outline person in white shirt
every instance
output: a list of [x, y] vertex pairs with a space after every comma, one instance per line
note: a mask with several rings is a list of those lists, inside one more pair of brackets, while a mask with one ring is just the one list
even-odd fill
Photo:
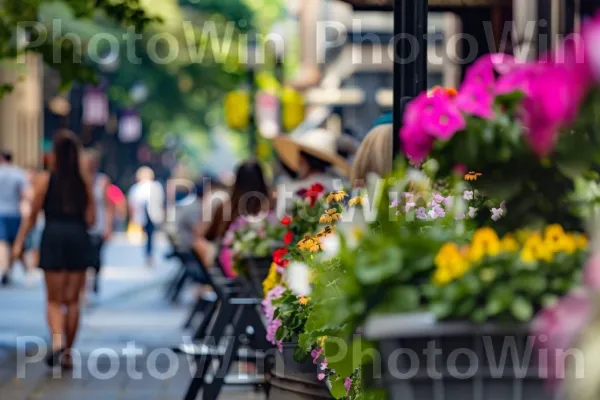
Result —
[[141, 227], [145, 232], [147, 239], [145, 247], [145, 252], [146, 262], [148, 266], [152, 266], [153, 256], [153, 237], [155, 230], [164, 222], [164, 210], [165, 194], [162, 185], [154, 179], [154, 173], [152, 169], [148, 167], [141, 167], [136, 174], [137, 183], [132, 186], [128, 194], [128, 200], [130, 213], [130, 217], [133, 223]]
[[21, 203], [27, 193], [28, 183], [26, 172], [22, 169], [12, 164], [12, 154], [9, 152], [5, 152], [0, 155], [0, 189], [0, 284], [5, 285], [10, 284], [10, 278], [9, 274], [13, 261], [11, 250], [17, 236], [21, 222]]
[[297, 175], [297, 179], [280, 183], [277, 188], [277, 215], [282, 216], [291, 206], [296, 193], [299, 189], [307, 189], [312, 185], [318, 183], [323, 185], [325, 191], [342, 190], [344, 185], [344, 178], [348, 175], [350, 168], [349, 164], [338, 152], [338, 135], [323, 129], [315, 129], [297, 136], [281, 135], [274, 139], [274, 148], [280, 160], [286, 167]]

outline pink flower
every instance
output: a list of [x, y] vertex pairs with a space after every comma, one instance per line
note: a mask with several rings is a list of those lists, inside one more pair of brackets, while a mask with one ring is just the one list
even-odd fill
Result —
[[434, 193], [432, 196], [434, 201], [439, 204], [444, 202], [445, 198], [444, 196], [438, 193]]
[[328, 363], [326, 357], [321, 364], [320, 369], [322, 370], [326, 370], [328, 367]]
[[453, 196], [449, 196], [444, 199], [443, 204], [446, 207], [451, 207], [453, 203], [454, 199], [454, 197]]
[[585, 286], [593, 290], [600, 290], [600, 253], [594, 253], [588, 260], [585, 265], [583, 277], [583, 281]]
[[311, 352], [311, 356], [313, 359], [313, 364], [317, 364], [319, 358], [323, 353], [324, 349], [320, 348], [321, 349], [313, 349]]
[[280, 352], [282, 353], [283, 351], [283, 343], [280, 339], [278, 342], [277, 340], [275, 344], [279, 351]]
[[323, 381], [325, 378], [325, 374], [323, 373], [319, 373], [318, 376], [317, 375], [319, 381]]
[[404, 125], [401, 129], [400, 134], [402, 149], [407, 158], [414, 163], [418, 164], [423, 162], [433, 147], [434, 138], [425, 133], [420, 125]]
[[461, 176], [467, 173], [467, 167], [463, 164], [456, 164], [453, 168], [453, 172]]
[[519, 67], [520, 62], [511, 55], [504, 53], [493, 53], [483, 57], [489, 57], [492, 64], [496, 72], [501, 75], [504, 75], [510, 72]]
[[420, 207], [416, 209], [416, 218], [423, 220], [426, 220], [427, 218], [427, 211], [424, 207]]
[[[600, 81], [600, 55], [597, 50], [600, 45], [600, 12], [595, 17], [583, 23], [582, 29], [582, 33], [585, 49], [584, 55], [585, 59], [582, 63], [586, 66], [588, 72], [596, 81]], [[580, 55], [580, 53], [576, 53], [576, 55]]]
[[523, 100], [523, 121], [528, 130], [527, 138], [534, 152], [542, 157], [548, 155], [553, 149], [559, 133], [560, 129], [570, 123], [577, 114], [580, 104], [583, 98], [579, 90], [575, 89], [576, 85], [571, 72], [563, 66], [553, 65], [546, 68], [544, 74], [533, 77], [529, 83], [530, 95]]
[[494, 97], [486, 87], [466, 80], [454, 101], [459, 109], [465, 113], [485, 119], [490, 119], [494, 118], [494, 112], [493, 107], [494, 101]]
[[459, 109], [449, 96], [444, 91], [437, 91], [429, 96], [424, 93], [411, 102], [406, 109], [411, 108], [411, 113], [418, 114], [419, 118], [418, 122], [423, 128], [427, 134], [441, 140], [449, 140], [457, 132], [465, 128], [466, 122]]
[[496, 79], [494, 73], [494, 60], [498, 61], [498, 55], [487, 55], [481, 57], [468, 68], [465, 75], [465, 82], [470, 82], [475, 85], [482, 87], [485, 89], [490, 90], [494, 87]]
[[544, 69], [544, 66], [540, 64], [528, 64], [526, 65], [520, 66], [514, 69], [509, 73], [504, 76], [500, 77], [496, 86], [495, 91], [496, 94], [509, 94], [519, 90], [526, 95], [531, 95], [530, 85], [530, 81], [537, 76], [543, 73]]
[[222, 247], [221, 251], [219, 255], [219, 259], [222, 266], [222, 269], [225, 275], [229, 278], [235, 278], [237, 275], [233, 268], [233, 261], [232, 257], [234, 252], [228, 247]]
[[282, 322], [278, 319], [274, 319], [267, 327], [267, 331], [266, 338], [270, 343], [275, 344], [277, 343], [276, 334], [278, 329], [282, 326]]
[[[559, 378], [564, 377], [564, 362], [567, 355], [566, 351], [573, 343], [581, 329], [585, 326], [591, 316], [592, 306], [590, 301], [585, 293], [572, 293], [562, 298], [556, 305], [541, 311], [534, 319], [532, 325], [532, 334], [537, 338], [535, 345], [540, 350], [545, 350], [546, 357], [540, 361], [540, 367], [547, 369], [549, 383], [556, 384]], [[545, 361], [547, 365], [541, 365]]]
[[416, 203], [414, 202], [408, 202], [405, 204], [404, 211], [407, 212], [408, 212], [416, 206]]
[[350, 390], [352, 383], [352, 379], [350, 377], [346, 377], [344, 383], [344, 388], [346, 389], [347, 395]]

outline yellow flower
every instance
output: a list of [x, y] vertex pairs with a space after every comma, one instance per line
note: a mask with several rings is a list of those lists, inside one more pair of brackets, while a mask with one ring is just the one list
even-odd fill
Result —
[[463, 257], [457, 245], [453, 243], [445, 243], [436, 256], [434, 261], [437, 268], [433, 278], [434, 283], [441, 285], [448, 283], [452, 280], [460, 277], [466, 273], [469, 267], [468, 262]]
[[566, 234], [559, 240], [558, 245], [562, 251], [568, 254], [572, 254], [576, 252], [577, 250], [577, 244], [575, 239], [573, 235], [571, 234]]
[[588, 245], [588, 240], [586, 236], [582, 234], [576, 233], [571, 235], [573, 236], [577, 249], [579, 250], [583, 250], [587, 249]]
[[322, 336], [317, 339], [317, 343], [321, 349], [322, 348], [325, 346], [325, 341], [327, 338], [327, 336]]
[[335, 233], [335, 229], [333, 226], [327, 225], [329, 226], [326, 226], [320, 231], [316, 234], [316, 238], [319, 238], [326, 237], [334, 233]]
[[324, 214], [320, 217], [319, 222], [324, 224], [328, 224], [334, 221], [340, 220], [342, 217], [341, 212], [340, 214], [336, 208], [332, 208], [328, 210], [327, 210], [325, 214]]
[[277, 271], [277, 265], [274, 263], [272, 263], [267, 277], [263, 282], [263, 291], [265, 295], [274, 288], [277, 284], [279, 275]]
[[493, 256], [498, 255], [501, 251], [501, 245], [497, 233], [492, 228], [484, 227], [475, 231], [472, 241], [470, 255], [470, 259], [473, 261], [478, 261], [486, 255]]
[[314, 238], [312, 243], [307, 249], [311, 252], [323, 251], [323, 246], [319, 239]]
[[305, 306], [309, 303], [310, 299], [309, 297], [299, 296], [298, 299], [299, 299], [298, 303], [301, 305]]
[[359, 205], [363, 205], [364, 204], [364, 200], [362, 197], [358, 196], [349, 200], [348, 205], [352, 207], [353, 206]]
[[451, 272], [447, 269], [440, 268], [435, 271], [433, 278], [433, 282], [438, 285], [441, 286], [445, 285], [450, 282], [451, 282], [453, 278]]
[[533, 262], [537, 260], [542, 261], [552, 261], [552, 251], [548, 248], [547, 243], [543, 240], [541, 235], [539, 234], [534, 234], [527, 239], [521, 251], [520, 256], [521, 260], [527, 263]]
[[314, 245], [315, 239], [307, 235], [305, 235], [303, 239], [302, 239], [297, 243], [297, 247], [301, 249], [302, 250], [307, 250]]
[[520, 249], [519, 248], [519, 244], [517, 240], [510, 234], [506, 234], [502, 239], [500, 245], [501, 243], [501, 250], [504, 252], [515, 252]]
[[335, 201], [338, 202], [343, 201], [344, 198], [348, 196], [348, 194], [344, 191], [334, 191], [329, 194], [326, 199], [326, 202], [329, 204]]

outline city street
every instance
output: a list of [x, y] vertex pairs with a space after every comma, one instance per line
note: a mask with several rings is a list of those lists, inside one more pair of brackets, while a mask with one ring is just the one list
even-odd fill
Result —
[[[24, 357], [35, 357], [41, 342], [43, 347], [48, 340], [44, 304], [44, 293], [41, 274], [37, 277], [34, 285], [26, 286], [20, 266], [14, 272], [14, 284], [0, 290], [0, 390], [2, 400], [69, 400], [74, 399], [130, 400], [141, 399], [180, 400], [187, 387], [193, 368], [186, 357], [174, 353], [169, 350], [180, 343], [184, 334], [181, 328], [189, 307], [189, 296], [178, 305], [171, 305], [163, 299], [163, 285], [176, 266], [175, 262], [165, 261], [163, 255], [167, 247], [165, 241], [159, 237], [154, 267], [144, 266], [141, 249], [123, 235], [115, 237], [107, 246], [100, 297], [89, 298], [82, 315], [81, 329], [76, 346], [81, 355], [83, 368], [57, 376], [42, 362], [23, 363]], [[222, 397], [229, 400], [239, 398], [233, 393]], [[132, 375], [131, 369], [138, 373]]]

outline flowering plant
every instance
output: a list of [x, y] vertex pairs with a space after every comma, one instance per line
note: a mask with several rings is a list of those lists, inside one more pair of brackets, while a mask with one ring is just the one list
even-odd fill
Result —
[[494, 229], [487, 227], [478, 229], [473, 235], [472, 239], [461, 244], [450, 242], [444, 244], [435, 257], [434, 261], [436, 268], [431, 278], [431, 283], [422, 287], [427, 298], [428, 308], [440, 318], [468, 318], [480, 323], [489, 319], [502, 320], [530, 321], [536, 311], [540, 310], [543, 305], [550, 304], [576, 286], [580, 276], [588, 241], [583, 235], [576, 233], [566, 233], [560, 225], [550, 225], [545, 228], [544, 232], [524, 231], [506, 235], [500, 239]]
[[439, 175], [443, 175], [459, 162], [484, 175], [487, 179], [473, 182], [474, 187], [492, 198], [505, 200], [508, 213], [497, 227], [503, 234], [525, 225], [541, 225], [545, 223], [558, 223], [568, 229], [581, 229], [576, 208], [568, 197], [574, 188], [574, 179], [584, 177], [591, 172], [598, 155], [597, 144], [600, 140], [600, 132], [596, 127], [595, 117], [600, 101], [600, 93], [597, 82], [599, 66], [592, 53], [598, 46], [596, 33], [600, 24], [600, 15], [583, 25], [582, 33], [566, 39], [557, 50], [534, 62], [524, 63], [504, 54], [494, 54], [482, 57], [469, 68], [464, 81], [456, 94], [438, 90], [418, 96], [407, 107], [400, 136], [404, 153], [413, 163], [420, 163], [429, 158], [437, 161]]
[[251, 258], [261, 258], [269, 256], [272, 250], [279, 243], [283, 230], [272, 212], [254, 216], [238, 217], [230, 226], [224, 237], [220, 254], [219, 259], [226, 275], [230, 277], [234, 277], [241, 273], [246, 273], [244, 263], [244, 259]]

